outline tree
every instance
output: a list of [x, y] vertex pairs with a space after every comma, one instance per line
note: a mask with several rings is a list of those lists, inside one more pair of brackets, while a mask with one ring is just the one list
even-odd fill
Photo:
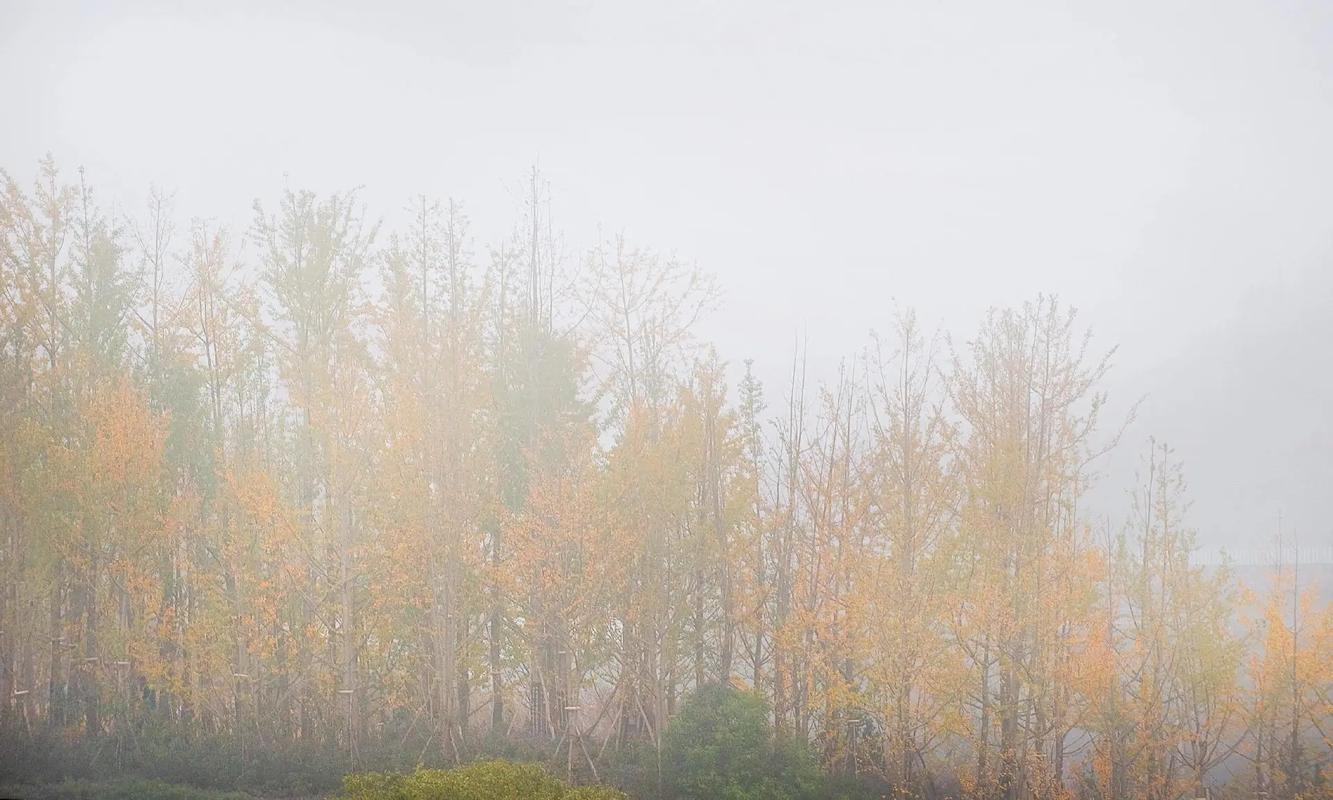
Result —
[[1239, 643], [1230, 631], [1232, 608], [1229, 577], [1224, 571], [1210, 576], [1190, 559], [1195, 551], [1194, 532], [1185, 525], [1184, 473], [1169, 447], [1152, 442], [1145, 462], [1146, 472], [1135, 495], [1129, 530], [1117, 541], [1106, 612], [1112, 643], [1098, 652], [1111, 659], [1111, 669], [1099, 686], [1103, 695], [1094, 698], [1093, 744], [1097, 754], [1098, 790], [1103, 797], [1126, 793], [1149, 798], [1169, 798], [1206, 791], [1206, 774], [1234, 751], [1232, 724], [1236, 709]]
[[1250, 689], [1244, 700], [1243, 711], [1246, 722], [1241, 752], [1253, 763], [1253, 791], [1284, 800], [1301, 800], [1328, 795], [1332, 764], [1328, 720], [1333, 710], [1329, 693], [1329, 655], [1333, 646], [1333, 603], [1320, 609], [1314, 587], [1302, 587], [1299, 554], [1287, 562], [1279, 535], [1267, 594], [1252, 601], [1259, 611], [1248, 623], [1253, 643], [1245, 669]]
[[1044, 297], [1019, 309], [993, 310], [976, 338], [968, 343], [969, 364], [955, 353], [950, 398], [968, 435], [956, 452], [965, 494], [960, 522], [964, 541], [962, 585], [967, 586], [953, 635], [974, 674], [968, 705], [975, 711], [973, 791], [980, 796], [1017, 797], [1056, 792], [1063, 781], [1064, 715], [1057, 704], [1066, 691], [1057, 665], [1067, 657], [1070, 636], [1068, 611], [1051, 601], [1061, 595], [1086, 534], [1077, 517], [1078, 500], [1086, 484], [1085, 465], [1097, 451], [1091, 441], [1105, 397], [1100, 385], [1111, 356], [1089, 357], [1089, 336], [1075, 334], [1075, 313]]
[[[314, 791], [348, 765], [458, 764], [488, 753], [525, 754], [578, 782], [640, 771], [647, 793], [771, 796], [812, 791], [814, 765], [860, 791], [903, 798], [1179, 797], [1216, 787], [1238, 758], [1251, 763], [1230, 788], [1293, 800], [1327, 793], [1330, 611], [1310, 589], [1304, 564], [1283, 564], [1263, 601], [1240, 600], [1234, 575], [1194, 564], [1182, 469], [1168, 448], [1152, 446], [1119, 537], [1109, 519], [1094, 538], [1082, 502], [1096, 456], [1109, 355], [1095, 354], [1074, 313], [1049, 298], [988, 313], [975, 336], [946, 357], [909, 314], [826, 383], [815, 380], [799, 347], [778, 409], [767, 409], [764, 385], [697, 338], [696, 321], [714, 304], [712, 282], [691, 264], [616, 239], [570, 260], [553, 230], [549, 191], [535, 170], [527, 177], [516, 231], [478, 257], [461, 202], [418, 198], [383, 247], [356, 196], [285, 192], [271, 215], [258, 205], [247, 248], [198, 220], [179, 241], [170, 195], [154, 191], [139, 223], [106, 212], [84, 176], [69, 186], [47, 160], [31, 189], [0, 176], [0, 769], [32, 775], [66, 770], [177, 771], [195, 780]], [[1237, 621], [1246, 607], [1259, 607], [1242, 638]]]
[[666, 730], [663, 752], [663, 771], [668, 777], [667, 796], [683, 800], [769, 798], [774, 800], [814, 796], [818, 790], [818, 780], [813, 760], [801, 747], [777, 744], [768, 721], [769, 712], [761, 696], [714, 684], [697, 688]]
[[[357, 616], [364, 573], [357, 557], [361, 539], [359, 517], [365, 502], [358, 494], [368, 457], [358, 439], [369, 427], [366, 417], [370, 387], [365, 377], [366, 353], [356, 334], [356, 322], [363, 312], [360, 283], [375, 230], [366, 228], [353, 197], [333, 195], [321, 202], [312, 194], [287, 191], [281, 199], [279, 216], [268, 216], [257, 202], [253, 236], [262, 253], [264, 279], [278, 324], [272, 331], [281, 369], [299, 415], [295, 443], [295, 497], [302, 514], [307, 548], [318, 554], [309, 567], [304, 629], [312, 617], [320, 620], [337, 660], [335, 679], [323, 688], [343, 705], [342, 739], [354, 764], [365, 724], [358, 666], [361, 633]], [[314, 733], [312, 684], [304, 681], [300, 728], [305, 737]], [[301, 637], [302, 661], [311, 665], [316, 657], [312, 643]]]
[[901, 795], [911, 793], [924, 778], [926, 756], [939, 741], [942, 718], [953, 702], [958, 676], [947, 653], [946, 629], [940, 622], [947, 618], [953, 595], [951, 563], [958, 549], [956, 515], [959, 498], [957, 477], [948, 461], [955, 434], [933, 384], [938, 372], [934, 359], [935, 340], [924, 340], [910, 311], [898, 318], [892, 360], [887, 362], [879, 340], [871, 366], [873, 383], [870, 407], [873, 440], [869, 468], [864, 471], [868, 497], [869, 567], [863, 590], [869, 595], [866, 609], [873, 654], [865, 670], [877, 690], [870, 705], [886, 732], [882, 756], [884, 776]]

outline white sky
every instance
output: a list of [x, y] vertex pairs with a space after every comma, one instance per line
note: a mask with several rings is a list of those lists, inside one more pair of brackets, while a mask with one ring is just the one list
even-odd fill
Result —
[[463, 199], [481, 246], [506, 232], [519, 212], [521, 176], [536, 161], [552, 183], [557, 223], [574, 251], [621, 230], [637, 243], [676, 253], [718, 276], [726, 301], [704, 331], [734, 363], [751, 356], [777, 399], [797, 336], [806, 336], [817, 372], [864, 345], [870, 328], [887, 329], [896, 301], [964, 340], [985, 308], [1052, 292], [1081, 309], [1103, 346], [1117, 345], [1116, 414], [1141, 393], [1150, 396], [1094, 499], [1115, 513], [1148, 433], [1176, 444], [1197, 500], [1192, 518], [1207, 545], [1249, 546], [1271, 533], [1278, 510], [1308, 545], [1333, 542], [1333, 2], [1096, 3], [487, 3], [69, 3], [0, 1], [0, 166], [25, 181], [48, 150], [68, 169], [84, 164], [94, 185], [130, 211], [140, 206], [150, 182], [175, 190], [178, 213], [245, 227], [254, 198], [273, 199], [285, 183], [325, 191], [360, 186], [370, 209], [391, 224], [408, 198], [420, 192]]

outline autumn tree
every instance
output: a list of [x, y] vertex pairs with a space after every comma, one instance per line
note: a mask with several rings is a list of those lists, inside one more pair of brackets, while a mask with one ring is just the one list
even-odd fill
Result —
[[872, 440], [865, 477], [868, 508], [866, 525], [871, 541], [864, 584], [871, 650], [866, 672], [876, 690], [869, 703], [885, 730], [881, 762], [887, 780], [900, 794], [909, 794], [925, 779], [926, 758], [941, 738], [943, 718], [956, 700], [957, 660], [948, 657], [945, 621], [950, 613], [952, 562], [960, 544], [957, 540], [958, 483], [949, 458], [955, 430], [945, 415], [936, 359], [937, 338], [925, 338], [910, 311], [899, 316], [893, 338], [876, 341], [870, 366]]
[[1279, 536], [1269, 576], [1270, 585], [1265, 593], [1252, 599], [1257, 613], [1247, 622], [1252, 642], [1245, 669], [1249, 690], [1243, 698], [1242, 712], [1245, 722], [1241, 751], [1253, 766], [1248, 786], [1267, 797], [1295, 800], [1325, 796], [1329, 790], [1332, 748], [1328, 724], [1333, 707], [1330, 702], [1329, 654], [1333, 651], [1333, 605], [1319, 606], [1315, 586], [1302, 584], [1299, 551], [1288, 561]]
[[976, 795], [1012, 798], [1053, 795], [1062, 783], [1065, 726], [1060, 701], [1066, 679], [1059, 667], [1080, 620], [1070, 618], [1078, 610], [1060, 604], [1081, 555], [1087, 551], [1086, 532], [1077, 515], [1078, 501], [1086, 485], [1086, 464], [1097, 449], [1093, 437], [1105, 395], [1101, 385], [1110, 357], [1089, 355], [1089, 335], [1076, 332], [1074, 312], [1045, 297], [1016, 309], [993, 310], [961, 356], [955, 352], [950, 396], [964, 434], [956, 453], [964, 492], [960, 525], [964, 542], [962, 584], [966, 586], [953, 626], [956, 645], [965, 653], [973, 684], [965, 704], [975, 716], [973, 790]]
[[461, 202], [419, 196], [383, 239], [355, 195], [285, 191], [274, 206], [258, 205], [247, 237], [206, 221], [179, 224], [170, 194], [156, 190], [134, 215], [112, 213], [82, 174], [69, 181], [45, 160], [30, 188], [0, 173], [0, 768], [20, 773], [57, 760], [88, 770], [178, 768], [201, 782], [254, 781], [274, 764], [327, 779], [349, 764], [453, 763], [519, 747], [578, 781], [630, 775], [650, 793], [671, 790], [673, 762], [722, 750], [679, 727], [682, 708], [704, 717], [748, 688], [743, 716], [773, 754], [812, 752], [841, 785], [896, 798], [1181, 798], [1218, 788], [1231, 767], [1233, 790], [1292, 800], [1328, 794], [1330, 617], [1300, 563], [1283, 564], [1260, 599], [1245, 598], [1232, 571], [1196, 564], [1181, 467], [1168, 448], [1151, 446], [1123, 524], [1088, 520], [1085, 498], [1095, 459], [1116, 438], [1099, 432], [1110, 356], [1096, 353], [1073, 311], [1048, 298], [988, 312], [975, 336], [953, 348], [902, 312], [886, 336], [826, 378], [798, 346], [785, 381], [775, 389], [698, 338], [697, 322], [717, 298], [711, 279], [688, 262], [616, 238], [573, 256], [554, 229], [549, 187], [536, 169], [524, 177], [516, 225], [489, 247], [474, 241]]
[[[360, 631], [358, 613], [365, 589], [360, 549], [363, 539], [364, 485], [360, 479], [370, 462], [361, 436], [370, 426], [370, 384], [366, 373], [367, 355], [356, 324], [365, 311], [361, 282], [375, 230], [366, 226], [354, 196], [333, 195], [321, 201], [311, 193], [286, 191], [275, 215], [268, 215], [257, 202], [253, 238], [259, 249], [275, 324], [270, 328], [281, 374], [289, 389], [297, 416], [293, 434], [294, 500], [301, 511], [304, 545], [309, 551], [305, 609], [297, 627], [308, 634], [298, 639], [304, 673], [321, 657], [316, 647], [327, 647], [338, 667], [331, 674], [302, 677], [300, 727], [303, 737], [315, 734], [314, 703], [328, 709], [328, 701], [336, 697], [342, 719], [341, 738], [355, 763], [364, 723], [364, 689], [359, 685]], [[323, 642], [310, 641], [308, 629], [313, 623], [323, 630]]]

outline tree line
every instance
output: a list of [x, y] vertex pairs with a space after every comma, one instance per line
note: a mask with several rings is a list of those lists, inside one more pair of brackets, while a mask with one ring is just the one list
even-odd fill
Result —
[[691, 692], [721, 683], [764, 697], [777, 740], [810, 747], [827, 773], [874, 780], [891, 797], [1174, 799], [1230, 790], [1275, 798], [1328, 796], [1332, 610], [1303, 588], [1290, 564], [1263, 597], [1250, 597], [1226, 570], [1195, 566], [1181, 466], [1168, 446], [1150, 443], [1122, 524], [1090, 519], [1082, 499], [1119, 424], [1103, 418], [1111, 352], [1099, 352], [1072, 310], [1047, 297], [989, 312], [965, 341], [927, 333], [905, 312], [828, 382], [808, 386], [801, 356], [776, 394], [695, 337], [696, 320], [717, 306], [714, 282], [693, 266], [617, 237], [571, 258], [554, 235], [545, 184], [534, 170], [512, 235], [480, 249], [460, 202], [413, 198], [401, 229], [381, 231], [355, 195], [287, 191], [256, 206], [246, 231], [178, 221], [170, 196], [155, 191], [141, 214], [109, 213], [80, 172], [72, 181], [46, 159], [31, 187], [0, 175], [0, 739], [50, 735], [99, 743], [95, 754], [132, 751], [146, 730], [169, 730], [182, 741], [228, 741], [240, 763], [295, 745], [333, 754], [346, 769], [372, 767], [384, 751], [425, 763], [455, 764], [519, 741], [580, 780], [602, 780], [626, 752], [660, 752], [666, 725]]

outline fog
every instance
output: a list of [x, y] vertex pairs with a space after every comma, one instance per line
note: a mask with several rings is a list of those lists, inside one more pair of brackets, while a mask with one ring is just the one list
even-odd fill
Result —
[[1050, 293], [1079, 308], [1101, 347], [1119, 346], [1110, 385], [1116, 414], [1146, 396], [1093, 498], [1117, 504], [1148, 435], [1173, 443], [1190, 470], [1195, 522], [1205, 547], [1248, 547], [1283, 523], [1309, 544], [1333, 541], [1333, 412], [1329, 411], [1333, 233], [1333, 8], [1321, 3], [1093, 4], [840, 4], [831, 10], [787, 3], [559, 4], [392, 4], [372, 12], [347, 3], [201, 5], [10, 3], [0, 10], [0, 94], [8, 121], [0, 130], [0, 164], [22, 177], [49, 151], [64, 165], [80, 165], [127, 210], [138, 210], [151, 183], [175, 192], [177, 209], [245, 229], [254, 196], [288, 185], [325, 190], [357, 188], [375, 213], [390, 216], [417, 193], [457, 197], [474, 214], [478, 241], [496, 239], [519, 203], [522, 176], [536, 163], [549, 179], [555, 217], [571, 256], [611, 232], [695, 262], [718, 277], [725, 301], [704, 327], [732, 363], [750, 357], [767, 383], [784, 381], [797, 339], [806, 342], [815, 374], [827, 376], [901, 305], [961, 341], [984, 309]]
[[1015, 3], [35, 2], [0, 0], [0, 796], [403, 799], [804, 800], [861, 797], [991, 800], [1314, 798], [1333, 784], [1333, 183], [1333, 3]]

